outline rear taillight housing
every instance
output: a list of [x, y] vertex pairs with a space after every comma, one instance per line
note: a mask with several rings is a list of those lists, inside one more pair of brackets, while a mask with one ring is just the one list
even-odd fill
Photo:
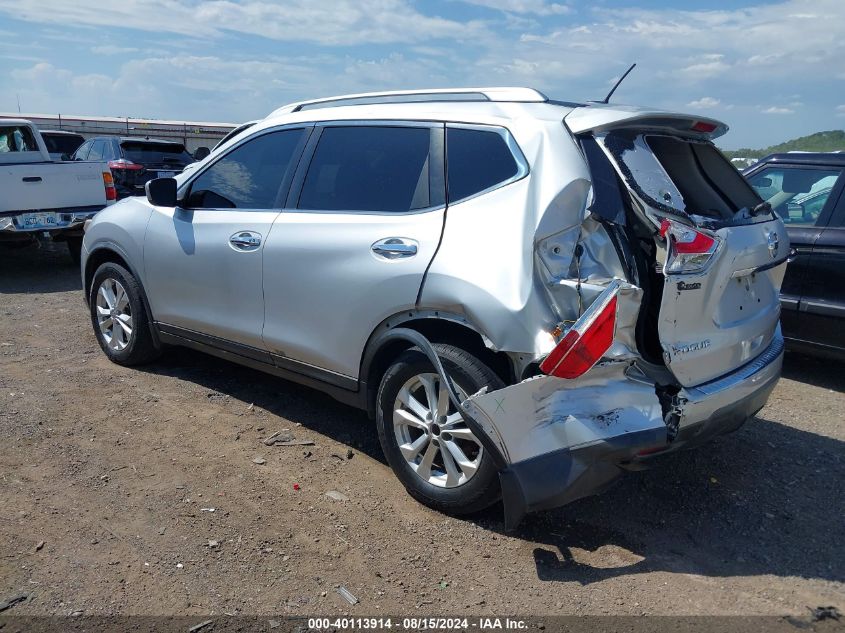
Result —
[[667, 260], [663, 269], [665, 273], [689, 273], [702, 271], [708, 265], [719, 248], [720, 244], [719, 238], [703, 231], [665, 218], [661, 223], [660, 236], [666, 241], [667, 253]]
[[117, 194], [116, 189], [114, 184], [114, 180], [111, 172], [102, 172], [103, 182], [107, 201], [115, 201], [117, 198]]
[[109, 168], [113, 170], [141, 170], [144, 168], [142, 165], [136, 164], [128, 160], [120, 158], [122, 159], [113, 160], [109, 161], [108, 164]]
[[568, 379], [580, 377], [592, 368], [608, 350], [613, 343], [615, 332], [617, 308], [617, 298], [619, 283], [615, 281], [599, 296], [582, 316], [566, 333], [549, 355], [541, 362], [540, 369], [546, 374]]

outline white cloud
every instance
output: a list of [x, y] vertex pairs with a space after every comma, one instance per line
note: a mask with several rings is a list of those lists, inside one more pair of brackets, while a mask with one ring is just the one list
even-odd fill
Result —
[[769, 114], [792, 114], [796, 111], [790, 108], [775, 106], [771, 106], [761, 110], [762, 113]]
[[140, 49], [133, 47], [124, 47], [112, 45], [101, 45], [91, 47], [91, 52], [98, 55], [119, 55], [139, 52]]
[[698, 80], [708, 78], [720, 76], [732, 67], [724, 61], [724, 55], [718, 54], [707, 54], [701, 56], [693, 63], [679, 69], [678, 74], [688, 79]]
[[714, 108], [720, 105], [721, 101], [715, 98], [706, 96], [701, 98], [697, 100], [692, 101], [686, 104], [689, 107], [696, 109], [705, 109]]
[[196, 3], [189, 0], [124, 0], [104, 7], [99, 0], [76, 0], [72, 3], [62, 0], [0, 0], [0, 12], [15, 18], [40, 23], [119, 27], [155, 32], [166, 32], [199, 37], [217, 37], [227, 33], [241, 33], [284, 41], [307, 41], [324, 45], [345, 46], [360, 44], [414, 42], [447, 38], [459, 41], [475, 38], [485, 33], [483, 25], [476, 22], [460, 22], [421, 14], [406, 0], [335, 0], [331, 2], [313, 2], [309, 0], [290, 0], [283, 5], [256, 0], [238, 3], [230, 0], [213, 0]]
[[841, 105], [840, 105], [835, 108], [836, 114], [839, 117], [845, 117], [845, 104]]
[[572, 13], [573, 9], [570, 6], [558, 3], [549, 3], [544, 0], [462, 0], [466, 3], [485, 7], [511, 13], [546, 15], [560, 15]]

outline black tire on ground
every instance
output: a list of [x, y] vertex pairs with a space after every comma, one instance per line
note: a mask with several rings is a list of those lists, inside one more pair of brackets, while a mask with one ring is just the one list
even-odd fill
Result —
[[[496, 469], [491, 456], [485, 450], [482, 454], [480, 465], [474, 475], [461, 485], [449, 488], [436, 486], [422, 479], [405, 459], [399, 448], [400, 443], [394, 432], [393, 417], [394, 405], [401, 389], [406, 382], [415, 376], [427, 373], [435, 373], [432, 365], [426, 356], [415, 347], [402, 353], [388, 369], [381, 381], [377, 395], [376, 406], [377, 425], [380, 442], [389, 464], [410, 495], [423, 504], [444, 513], [454, 515], [468, 515], [487, 508], [499, 499], [501, 493]], [[505, 386], [501, 379], [486, 365], [474, 356], [456, 346], [435, 343], [434, 347], [448, 375], [466, 394], [471, 394], [486, 386], [492, 389], [499, 389]]]
[[[160, 350], [156, 348], [150, 329], [142, 293], [138, 282], [128, 270], [116, 263], [108, 262], [101, 265], [96, 271], [93, 277], [89, 299], [91, 320], [95, 335], [103, 351], [110, 360], [118, 364], [128, 366], [139, 365], [152, 361], [160, 355]], [[110, 280], [116, 281], [125, 289], [129, 302], [128, 306], [132, 321], [132, 332], [126, 345], [122, 350], [110, 347], [98, 323], [97, 296], [100, 288]]]
[[82, 243], [82, 237], [68, 237], [66, 240], [66, 244], [70, 257], [74, 264], [78, 266], [80, 264]]

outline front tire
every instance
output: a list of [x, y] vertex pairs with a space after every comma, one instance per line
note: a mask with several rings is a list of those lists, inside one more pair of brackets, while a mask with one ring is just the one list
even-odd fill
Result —
[[151, 334], [143, 297], [139, 284], [132, 274], [123, 267], [115, 263], [108, 262], [101, 265], [94, 274], [89, 301], [91, 320], [95, 335], [103, 351], [111, 361], [121, 365], [130, 366], [147, 363], [159, 355]]
[[[445, 387], [425, 354], [415, 348], [406, 351], [397, 358], [382, 378], [377, 396], [376, 408], [379, 439], [388, 462], [410, 495], [425, 505], [447, 514], [462, 515], [478, 512], [496, 502], [500, 496], [498, 477], [492, 457], [482, 446], [449, 399]], [[435, 344], [434, 348], [462, 397], [472, 394], [485, 386], [492, 390], [504, 387], [504, 383], [491, 369], [474, 356], [459, 348], [444, 344]]]

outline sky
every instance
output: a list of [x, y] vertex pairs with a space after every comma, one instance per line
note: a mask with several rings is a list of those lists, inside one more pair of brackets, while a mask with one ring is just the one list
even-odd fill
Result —
[[262, 117], [287, 102], [332, 95], [392, 89], [481, 86], [531, 86], [558, 100], [600, 100], [633, 61], [639, 65], [614, 94], [613, 101], [702, 114], [725, 121], [732, 129], [718, 142], [722, 148], [763, 147], [813, 132], [845, 128], [845, 0], [686, 0], [359, 0], [124, 0], [108, 3], [97, 0], [0, 0], [0, 111], [34, 113], [117, 116], [237, 123]]

